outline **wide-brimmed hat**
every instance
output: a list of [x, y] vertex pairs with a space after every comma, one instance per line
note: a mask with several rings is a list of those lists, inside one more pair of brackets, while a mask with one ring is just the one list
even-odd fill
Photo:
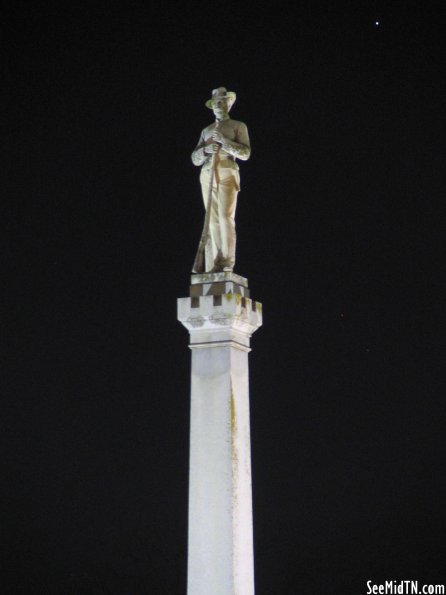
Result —
[[220, 87], [213, 90], [212, 93], [212, 98], [208, 100], [205, 104], [207, 108], [212, 109], [214, 101], [220, 99], [228, 99], [228, 109], [229, 111], [235, 102], [236, 98], [236, 93], [229, 91], [224, 87]]

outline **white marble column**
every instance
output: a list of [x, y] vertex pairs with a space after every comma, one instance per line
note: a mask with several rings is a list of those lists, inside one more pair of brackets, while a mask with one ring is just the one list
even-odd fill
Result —
[[178, 299], [178, 318], [190, 333], [190, 347], [192, 351], [189, 503], [188, 564], [188, 595], [254, 595], [252, 503], [250, 445], [248, 354], [251, 334], [262, 324], [261, 304], [250, 299], [247, 280], [231, 272], [193, 275], [189, 298]]

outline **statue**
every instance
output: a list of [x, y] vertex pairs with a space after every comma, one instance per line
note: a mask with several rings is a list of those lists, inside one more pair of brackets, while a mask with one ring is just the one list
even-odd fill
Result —
[[245, 123], [230, 119], [229, 112], [236, 99], [236, 93], [227, 91], [223, 86], [212, 91], [212, 97], [205, 103], [206, 107], [213, 110], [216, 120], [202, 131], [198, 144], [192, 154], [192, 162], [197, 166], [202, 166], [200, 176], [204, 204], [206, 211], [205, 222], [193, 269], [194, 273], [203, 273], [203, 254], [205, 251], [205, 272], [232, 271], [235, 263], [236, 234], [235, 229], [235, 213], [240, 183], [239, 169], [236, 159], [248, 160], [251, 151], [247, 128]]

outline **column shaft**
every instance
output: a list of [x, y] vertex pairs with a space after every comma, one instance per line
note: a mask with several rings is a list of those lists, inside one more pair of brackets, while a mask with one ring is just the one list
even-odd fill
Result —
[[188, 595], [252, 595], [254, 591], [252, 525], [252, 510], [248, 370], [248, 352], [226, 344], [225, 346], [193, 348], [192, 353], [189, 508], [188, 571]]
[[248, 356], [251, 335], [262, 323], [261, 305], [250, 299], [246, 280], [232, 273], [197, 275], [192, 277], [191, 297], [178, 299], [178, 318], [190, 332], [190, 347], [192, 351], [191, 386], [189, 510], [188, 559], [188, 595], [254, 595], [253, 529], [252, 508]]

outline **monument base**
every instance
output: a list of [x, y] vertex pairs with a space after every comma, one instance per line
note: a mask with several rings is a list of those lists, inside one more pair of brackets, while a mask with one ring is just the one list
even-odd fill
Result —
[[178, 318], [189, 331], [192, 354], [189, 505], [188, 564], [188, 595], [254, 595], [254, 584], [250, 437], [248, 361], [251, 334], [262, 324], [262, 305], [250, 298], [247, 279], [231, 272], [194, 274], [191, 280], [190, 297], [178, 299]]

